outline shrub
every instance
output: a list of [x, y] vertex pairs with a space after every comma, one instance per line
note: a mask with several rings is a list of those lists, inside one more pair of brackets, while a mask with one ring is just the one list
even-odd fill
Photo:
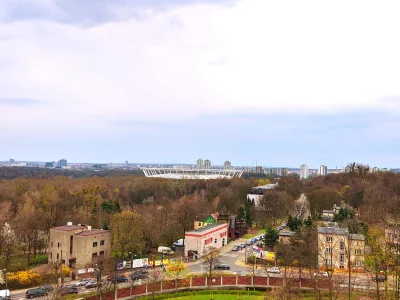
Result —
[[40, 285], [43, 281], [43, 277], [41, 274], [31, 271], [20, 271], [18, 272], [12, 272], [7, 275], [8, 282], [8, 286], [13, 289], [18, 288], [22, 288]]

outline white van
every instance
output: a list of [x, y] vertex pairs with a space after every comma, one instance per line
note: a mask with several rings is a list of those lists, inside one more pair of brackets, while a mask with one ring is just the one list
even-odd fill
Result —
[[181, 239], [177, 240], [175, 243], [174, 241], [174, 246], [180, 247], [184, 246], [184, 239]]
[[0, 299], [7, 299], [7, 300], [11, 299], [10, 295], [10, 291], [8, 289], [6, 290], [0, 290]]
[[174, 253], [170, 247], [160, 246], [158, 248], [158, 252], [161, 253], [168, 254], [172, 254]]

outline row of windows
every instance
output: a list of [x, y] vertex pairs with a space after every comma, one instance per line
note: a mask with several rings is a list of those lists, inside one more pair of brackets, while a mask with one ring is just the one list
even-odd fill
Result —
[[[94, 248], [98, 246], [98, 243], [97, 242], [93, 242], [93, 246]], [[105, 243], [105, 241], [103, 240], [102, 241], [101, 239], [100, 244], [102, 247]]]

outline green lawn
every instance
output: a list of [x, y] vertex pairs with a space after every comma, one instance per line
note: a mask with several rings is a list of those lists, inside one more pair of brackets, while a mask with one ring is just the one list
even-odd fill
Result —
[[[260, 291], [228, 290], [224, 290], [214, 291], [200, 290], [202, 291], [181, 292], [183, 293], [170, 294], [156, 295], [154, 299], [162, 299], [187, 300], [191, 299], [198, 300], [211, 300], [209, 299], [218, 300], [226, 300], [230, 299], [234, 300], [239, 299], [246, 300], [244, 299], [259, 300], [264, 299], [265, 293]], [[142, 300], [148, 299], [152, 299], [152, 297], [147, 297]]]
[[252, 295], [236, 294], [238, 295], [230, 294], [216, 294], [212, 295], [211, 294], [207, 295], [197, 295], [182, 297], [174, 298], [172, 299], [179, 300], [208, 300], [212, 299], [217, 300], [233, 300], [240, 299], [244, 300], [247, 299], [256, 300], [260, 300], [264, 299], [264, 296], [260, 295]]
[[[37, 267], [39, 265], [43, 264], [47, 264], [48, 260], [48, 258], [47, 254], [36, 254], [36, 258], [34, 260], [32, 254], [31, 263], [28, 267], [27, 260], [27, 255], [21, 254], [17, 254], [19, 255], [14, 255], [12, 256], [9, 264], [8, 271], [11, 272], [23, 271]], [[6, 266], [3, 258], [0, 262], [0, 268], [2, 269]]]

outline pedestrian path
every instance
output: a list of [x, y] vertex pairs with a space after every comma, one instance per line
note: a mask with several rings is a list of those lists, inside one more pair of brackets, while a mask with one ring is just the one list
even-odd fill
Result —
[[246, 254], [243, 252], [244, 253], [239, 252], [228, 252], [224, 253], [221, 253], [220, 256], [226, 257], [230, 257], [234, 258], [238, 257], [242, 257]]

